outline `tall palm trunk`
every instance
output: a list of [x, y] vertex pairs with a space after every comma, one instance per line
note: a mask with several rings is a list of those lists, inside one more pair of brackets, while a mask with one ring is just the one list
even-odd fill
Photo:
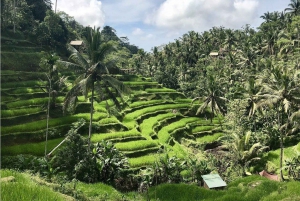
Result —
[[[280, 133], [280, 180], [282, 181], [284, 180], [283, 175], [282, 166], [283, 168], [283, 148], [284, 150], [283, 143], [283, 136], [282, 132], [284, 131], [279, 131]], [[282, 115], [282, 111], [279, 110], [278, 113], [278, 124], [281, 125], [282, 125], [282, 121], [281, 123], [282, 118], [280, 118], [280, 115]]]
[[92, 82], [92, 86], [91, 90], [92, 92], [91, 101], [90, 116], [89, 130], [88, 145], [88, 150], [90, 150], [91, 138], [92, 128], [93, 112], [93, 107], [94, 91], [94, 82]]
[[47, 113], [46, 128], [46, 138], [45, 142], [46, 140], [45, 145], [45, 158], [47, 155], [47, 148], [48, 138], [49, 124], [49, 120], [50, 104], [50, 97], [52, 89], [51, 82], [50, 76], [49, 78], [47, 74], [47, 78], [49, 79], [49, 84], [48, 99]]
[[282, 166], [283, 168], [283, 148], [284, 150], [283, 143], [283, 137], [281, 131], [280, 134], [280, 178], [282, 182], [284, 180]]

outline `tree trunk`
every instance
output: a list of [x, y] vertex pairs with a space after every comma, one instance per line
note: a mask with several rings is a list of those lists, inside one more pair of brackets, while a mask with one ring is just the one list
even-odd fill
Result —
[[[282, 166], [283, 168], [283, 148], [284, 150], [283, 143], [283, 136], [282, 132], [284, 132], [279, 130], [280, 134], [280, 180], [282, 181], [284, 180], [283, 175]], [[281, 127], [282, 123], [282, 118], [280, 118], [280, 115], [282, 115], [282, 110], [281, 112], [278, 108], [278, 123]]]
[[50, 104], [50, 97], [52, 89], [51, 82], [50, 76], [49, 78], [47, 74], [47, 78], [49, 79], [49, 85], [48, 96], [49, 94], [48, 99], [47, 113], [46, 128], [46, 132], [45, 147], [45, 158], [47, 155], [47, 146], [48, 136], [49, 124], [49, 120]]
[[281, 131], [280, 134], [280, 180], [282, 181], [284, 180], [282, 168], [283, 166], [283, 149], [284, 151], [283, 142], [283, 137]]
[[89, 130], [88, 145], [88, 150], [90, 150], [91, 138], [92, 128], [93, 112], [93, 106], [94, 90], [94, 82], [92, 82], [92, 92], [91, 101], [90, 116]]
[[210, 120], [212, 121], [210, 123], [212, 124], [213, 119], [215, 110], [214, 109], [214, 105], [213, 107], [214, 102], [212, 102], [211, 115]]

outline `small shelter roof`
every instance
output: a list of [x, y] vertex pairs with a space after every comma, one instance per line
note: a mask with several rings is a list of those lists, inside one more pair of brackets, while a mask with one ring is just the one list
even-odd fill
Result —
[[220, 54], [217, 52], [212, 52], [208, 55], [213, 56], [218, 56]]
[[79, 40], [75, 41], [71, 41], [70, 44], [71, 45], [79, 46], [82, 45], [83, 41]]
[[223, 187], [227, 186], [227, 185], [219, 175], [220, 174], [210, 174], [206, 175], [202, 175], [202, 177], [204, 181], [208, 187], [209, 188], [216, 188]]

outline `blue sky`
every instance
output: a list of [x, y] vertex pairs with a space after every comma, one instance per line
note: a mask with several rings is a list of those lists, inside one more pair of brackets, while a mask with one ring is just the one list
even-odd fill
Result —
[[[214, 26], [222, 26], [226, 28], [238, 29], [249, 23], [255, 29], [262, 21], [260, 16], [269, 11], [282, 11], [289, 6], [290, 0], [71, 0], [57, 0], [57, 9], [65, 12], [72, 16], [83, 25], [98, 26], [102, 27], [106, 25], [113, 27], [117, 32], [118, 37], [127, 36], [130, 43], [138, 46], [146, 51], [151, 51], [151, 48], [172, 42], [191, 30], [202, 32], [208, 30]], [[55, 6], [55, 0], [52, 0], [53, 4], [53, 9]]]

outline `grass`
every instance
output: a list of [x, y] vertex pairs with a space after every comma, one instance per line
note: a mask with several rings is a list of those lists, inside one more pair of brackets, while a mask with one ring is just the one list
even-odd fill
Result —
[[1, 110], [1, 117], [4, 118], [18, 116], [29, 114], [32, 114], [37, 113], [41, 111], [42, 111], [44, 110], [40, 107], [33, 107], [31, 108], [23, 108], [19, 109], [5, 110]]
[[[1, 91], [6, 92], [10, 94], [19, 94], [17, 95], [21, 94], [30, 93], [34, 93], [45, 92], [40, 88], [24, 87], [20, 87], [22, 88], [12, 89], [3, 90]], [[46, 91], [45, 94], [47, 94]]]
[[118, 150], [123, 151], [132, 151], [144, 149], [148, 148], [157, 147], [158, 145], [159, 144], [155, 141], [144, 140], [140, 140], [138, 141], [133, 141], [121, 143], [116, 143], [115, 146]]
[[39, 64], [41, 56], [39, 52], [24, 52], [26, 51], [20, 52], [3, 52], [2, 50], [1, 55], [1, 70], [8, 70], [29, 71], [34, 72], [39, 68]]
[[183, 184], [163, 184], [149, 189], [149, 196], [151, 200], [162, 200], [167, 201], [180, 200], [199, 201], [197, 200], [214, 201], [268, 201], [291, 200], [299, 200], [300, 196], [300, 186], [298, 182], [294, 182], [282, 183], [268, 180], [259, 176], [251, 176], [249, 177], [243, 178], [229, 184], [226, 190], [209, 190], [195, 185]]
[[[41, 120], [24, 124], [22, 124], [6, 127], [2, 127], [1, 129], [2, 135], [6, 135], [12, 133], [30, 132], [42, 130], [46, 129], [46, 119], [42, 120]], [[82, 113], [70, 116], [66, 116], [49, 120], [49, 127], [53, 127], [58, 126], [71, 124], [81, 118], [86, 119], [84, 120], [89, 121], [90, 115], [89, 113]], [[95, 113], [93, 116], [93, 121], [99, 121], [102, 116], [103, 118], [103, 113]]]
[[129, 105], [130, 108], [138, 108], [147, 106], [149, 106], [147, 107], [152, 106], [156, 104], [162, 104], [165, 102], [162, 100], [151, 100], [147, 101], [138, 101], [134, 102]]
[[208, 143], [216, 141], [222, 136], [225, 134], [222, 133], [217, 133], [210, 135], [206, 135], [200, 138], [197, 138], [197, 142], [202, 143]]
[[[25, 154], [29, 154], [37, 156], [43, 156], [45, 152], [45, 142], [41, 142], [37, 143], [28, 143], [19, 145], [9, 146], [2, 146], [1, 149], [1, 154], [4, 155], [10, 156], [12, 155]], [[48, 140], [47, 148], [48, 152], [47, 150], [48, 153], [64, 139], [65, 138], [58, 138], [56, 139]]]
[[175, 131], [176, 130], [180, 129], [185, 128], [187, 124], [192, 123], [199, 120], [199, 118], [197, 117], [187, 117], [173, 123], [169, 124], [169, 125], [162, 128], [158, 133], [158, 137], [160, 142], [163, 143], [168, 143], [171, 138], [171, 133]]
[[144, 108], [139, 110], [137, 110], [131, 113], [126, 114], [123, 120], [124, 124], [125, 125], [129, 128], [133, 128], [135, 125], [134, 121], [144, 115], [146, 115], [150, 113], [161, 111], [165, 111], [171, 109], [177, 109], [188, 108], [189, 106], [189, 104], [167, 104], [165, 105], [160, 105], [149, 107]]
[[115, 116], [111, 116], [113, 117], [105, 118], [101, 119], [99, 122], [100, 125], [104, 125], [115, 124], [121, 124], [121, 123]]
[[[293, 201], [300, 200], [300, 187], [299, 182], [294, 181], [290, 182], [281, 182], [271, 181], [256, 175], [238, 179], [228, 184], [224, 190], [211, 190], [200, 187], [194, 184], [174, 184], [166, 183], [150, 187], [148, 193], [139, 194], [134, 192], [123, 194], [112, 187], [102, 183], [89, 184], [81, 182], [76, 182], [76, 191], [81, 193], [90, 200], [105, 200], [109, 201], [124, 200], [128, 200], [132, 201], [139, 200], [154, 200], [172, 201], [176, 200], [185, 201], [200, 201], [198, 200], [212, 201]], [[43, 200], [50, 201], [54, 200], [58, 201], [65, 200], [71, 200], [71, 198], [57, 192], [54, 192], [50, 186], [45, 183], [34, 183], [38, 181], [32, 179], [31, 175], [27, 173], [21, 173], [16, 171], [3, 169], [5, 170], [0, 170], [1, 178], [11, 176], [15, 177], [16, 182], [1, 182], [1, 200], [6, 201], [14, 200], [18, 201], [29, 200]], [[74, 182], [64, 184], [66, 188], [70, 189], [74, 187]], [[153, 157], [155, 162], [160, 156], [158, 154]], [[146, 159], [151, 159], [146, 157], [142, 157]]]
[[192, 99], [186, 99], [188, 98], [184, 99], [175, 99], [175, 102], [178, 103], [191, 103], [192, 101]]
[[124, 85], [128, 85], [129, 87], [132, 86], [157, 86], [159, 85], [158, 82], [154, 82], [140, 81], [124, 81], [124, 83], [123, 81]]
[[152, 155], [147, 155], [135, 158], [129, 158], [128, 160], [131, 168], [134, 168], [139, 167], [152, 165], [154, 162], [158, 160], [161, 155], [162, 157], [162, 154], [150, 154]]
[[164, 92], [178, 92], [176, 90], [167, 88], [148, 88], [150, 89], [145, 89], [145, 91], [149, 93]]
[[109, 133], [93, 134], [91, 138], [91, 141], [95, 143], [95, 142], [99, 142], [103, 140], [108, 140], [121, 138], [132, 137], [136, 137], [141, 136], [141, 133], [135, 129], [134, 129], [127, 131], [115, 132]]
[[0, 170], [2, 179], [4, 177], [11, 176], [15, 177], [16, 181], [14, 182], [1, 182], [1, 200], [6, 201], [12, 201], [10, 200], [17, 201], [33, 200], [40, 201], [65, 201], [66, 197], [59, 193], [55, 192], [48, 187], [36, 184], [36, 183], [32, 181], [29, 174], [21, 173], [15, 171], [9, 170]]
[[[16, 71], [12, 74], [7, 74], [3, 75], [2, 73], [2, 77], [1, 82], [4, 83], [13, 82], [20, 81], [18, 82], [29, 81], [34, 81], [32, 80], [41, 81], [46, 81], [47, 79], [45, 72], [34, 72], [18, 71], [20, 72]], [[34, 86], [33, 88], [35, 88]]]
[[[269, 161], [276, 166], [277, 172], [278, 173], [279, 173], [280, 161], [280, 149], [276, 149], [278, 150], [271, 151], [265, 154], [263, 158], [265, 160]], [[297, 145], [289, 147], [284, 148], [284, 152], [283, 161], [285, 161], [287, 159], [292, 158], [297, 155], [297, 152], [300, 152], [300, 143], [297, 144]]]
[[192, 129], [192, 133], [196, 133], [204, 131], [209, 131], [213, 129], [214, 128], [216, 127], [214, 126], [196, 126], [196, 127]]
[[[48, 103], [48, 97], [44, 97], [46, 98], [37, 98], [25, 100], [21, 100], [12, 102], [6, 103], [6, 107], [9, 109], [25, 107], [32, 106], [34, 106], [46, 104]], [[64, 97], [57, 97], [56, 102], [58, 103], [62, 103], [64, 99]]]
[[[78, 182], [76, 185], [76, 190], [81, 192], [92, 200], [100, 200], [111, 201], [122, 200], [122, 194], [115, 189], [111, 186], [102, 183], [86, 184], [88, 183]], [[68, 185], [71, 187], [72, 185], [73, 184]]]
[[172, 113], [167, 113], [165, 114], [160, 114], [154, 117], [150, 117], [150, 118], [144, 120], [140, 126], [141, 131], [142, 135], [146, 137], [147, 138], [151, 137], [153, 134], [154, 133], [153, 128], [158, 122], [167, 119], [172, 118], [176, 116], [176, 114]]
[[4, 88], [12, 88], [16, 89], [14, 88], [27, 87], [40, 86], [44, 86], [48, 83], [44, 81], [40, 81], [30, 80], [28, 81], [21, 81], [23, 82], [17, 81], [13, 82], [1, 83], [1, 87]]
[[107, 112], [106, 108], [102, 103], [101, 105], [97, 102], [94, 102], [94, 109], [98, 112], [108, 113]]

